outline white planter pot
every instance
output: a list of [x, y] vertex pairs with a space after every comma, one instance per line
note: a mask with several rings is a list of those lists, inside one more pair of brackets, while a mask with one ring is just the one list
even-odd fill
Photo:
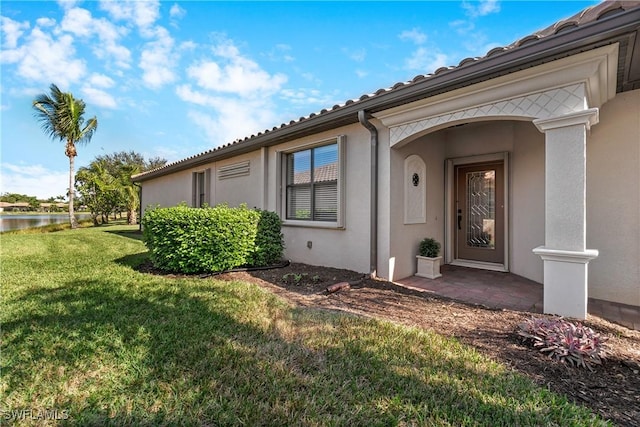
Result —
[[416, 276], [422, 277], [430, 279], [435, 279], [442, 276], [440, 273], [440, 267], [442, 258], [441, 256], [433, 258], [428, 257], [416, 256], [417, 262], [417, 271]]

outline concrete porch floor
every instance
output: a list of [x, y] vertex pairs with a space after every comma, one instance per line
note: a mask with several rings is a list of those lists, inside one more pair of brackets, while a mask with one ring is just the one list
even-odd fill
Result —
[[[415, 276], [408, 277], [394, 282], [408, 288], [443, 296], [469, 303], [478, 304], [493, 308], [499, 308], [536, 313], [542, 313], [543, 307], [543, 285], [514, 274], [474, 269], [449, 265], [443, 265], [441, 269], [442, 277], [432, 280]], [[592, 299], [588, 300], [588, 313], [603, 318], [631, 329], [640, 330], [640, 309], [633, 306]]]

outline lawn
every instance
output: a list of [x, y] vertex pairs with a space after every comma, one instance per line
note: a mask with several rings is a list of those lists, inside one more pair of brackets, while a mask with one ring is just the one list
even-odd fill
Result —
[[349, 315], [293, 307], [254, 284], [194, 278], [171, 278], [142, 274], [132, 268], [146, 259], [146, 250], [131, 226], [107, 226], [40, 234], [9, 234], [1, 236], [2, 325], [0, 422], [21, 419], [20, 425], [41, 424], [49, 417], [66, 418], [65, 422], [77, 425], [381, 425], [521, 425], [599, 425], [606, 424], [584, 408], [575, 405], [477, 353], [474, 349], [427, 331]]

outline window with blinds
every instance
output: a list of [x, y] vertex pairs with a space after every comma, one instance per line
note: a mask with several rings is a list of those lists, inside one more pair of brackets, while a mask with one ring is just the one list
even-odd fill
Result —
[[336, 222], [338, 215], [338, 143], [333, 143], [287, 154], [286, 159], [286, 219]]
[[211, 204], [211, 168], [201, 171], [192, 173], [192, 207], [201, 207]]

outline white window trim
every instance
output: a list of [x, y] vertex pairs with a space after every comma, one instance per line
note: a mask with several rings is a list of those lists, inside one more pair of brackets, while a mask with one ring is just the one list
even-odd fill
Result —
[[[346, 203], [346, 135], [339, 135], [339, 136], [293, 147], [285, 150], [277, 151], [276, 161], [278, 198], [278, 213], [282, 221], [282, 225], [286, 227], [298, 227], [332, 229], [345, 229]], [[338, 181], [337, 190], [338, 194], [337, 201], [337, 222], [303, 220], [286, 219], [286, 182], [287, 164], [285, 157], [289, 154], [304, 150], [326, 145], [337, 142], [338, 154]]]

